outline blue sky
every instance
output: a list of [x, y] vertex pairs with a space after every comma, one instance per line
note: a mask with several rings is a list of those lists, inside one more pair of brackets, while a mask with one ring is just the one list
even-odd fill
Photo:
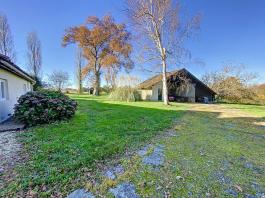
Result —
[[[182, 0], [183, 11], [191, 15], [198, 13], [203, 14], [200, 33], [186, 43], [186, 47], [190, 50], [193, 58], [201, 60], [205, 64], [190, 63], [185, 66], [193, 73], [199, 77], [205, 72], [220, 68], [224, 63], [245, 64], [249, 71], [259, 73], [259, 82], [265, 82], [265, 1], [260, 0]], [[27, 64], [26, 51], [26, 36], [29, 31], [37, 31], [42, 44], [43, 68], [43, 76], [55, 70], [65, 70], [72, 76], [74, 72], [75, 51], [74, 46], [63, 48], [61, 44], [62, 37], [66, 28], [71, 26], [80, 24], [84, 22], [87, 16], [95, 15], [100, 17], [111, 13], [117, 22], [126, 22], [126, 18], [123, 12], [123, 0], [44, 0], [0, 0], [0, 12], [7, 15], [14, 39], [15, 48], [17, 55], [17, 64], [25, 69]], [[152, 74], [140, 72], [137, 69], [133, 72], [143, 79]]]

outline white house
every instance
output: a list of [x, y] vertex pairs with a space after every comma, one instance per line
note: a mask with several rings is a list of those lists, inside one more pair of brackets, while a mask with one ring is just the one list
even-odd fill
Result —
[[0, 122], [4, 121], [13, 114], [13, 109], [15, 104], [16, 104], [19, 97], [27, 92], [32, 90], [33, 89], [33, 85], [35, 82], [33, 78], [12, 62], [11, 61], [8, 57], [1, 54], [0, 55]]

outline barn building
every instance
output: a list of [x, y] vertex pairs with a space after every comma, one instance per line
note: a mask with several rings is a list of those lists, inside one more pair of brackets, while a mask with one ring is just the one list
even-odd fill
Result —
[[[168, 93], [169, 101], [188, 102], [202, 102], [206, 103], [214, 101], [216, 93], [196, 77], [194, 75], [184, 68], [179, 70], [178, 70], [167, 73]], [[162, 74], [159, 74], [143, 82], [138, 86], [138, 90], [141, 96], [142, 100], [161, 101], [163, 100], [162, 83]]]

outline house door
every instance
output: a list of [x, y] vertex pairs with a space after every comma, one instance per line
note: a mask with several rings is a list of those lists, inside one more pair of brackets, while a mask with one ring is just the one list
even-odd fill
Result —
[[162, 89], [160, 88], [158, 88], [158, 101], [161, 101], [162, 99]]

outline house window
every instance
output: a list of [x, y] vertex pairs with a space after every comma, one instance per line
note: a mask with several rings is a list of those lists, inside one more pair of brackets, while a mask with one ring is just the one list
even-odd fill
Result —
[[0, 101], [6, 100], [7, 98], [7, 81], [3, 79], [0, 79]]

